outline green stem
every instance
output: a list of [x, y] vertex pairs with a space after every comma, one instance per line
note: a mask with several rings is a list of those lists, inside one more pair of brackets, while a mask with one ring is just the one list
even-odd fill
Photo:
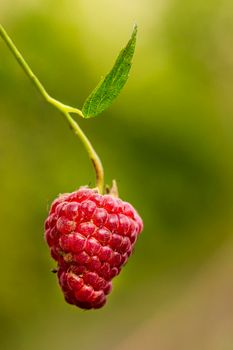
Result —
[[87, 137], [77, 123], [71, 116], [68, 112], [62, 112], [65, 116], [71, 128], [74, 132], [81, 140], [83, 144], [87, 151], [91, 161], [92, 161], [95, 170], [96, 176], [96, 186], [101, 194], [103, 194], [104, 188], [104, 172], [102, 164], [100, 159], [93, 147], [91, 143]]
[[18, 50], [13, 42], [0, 23], [0, 35], [26, 74], [43, 97], [48, 103], [52, 105], [62, 113], [65, 117], [74, 133], [79, 137], [87, 151], [90, 158], [94, 166], [96, 174], [96, 185], [100, 193], [103, 193], [104, 183], [104, 172], [102, 164], [90, 141], [81, 129], [75, 120], [71, 117], [70, 113], [75, 113], [83, 117], [82, 111], [64, 104], [51, 97], [46, 90], [39, 80], [35, 75], [21, 54]]

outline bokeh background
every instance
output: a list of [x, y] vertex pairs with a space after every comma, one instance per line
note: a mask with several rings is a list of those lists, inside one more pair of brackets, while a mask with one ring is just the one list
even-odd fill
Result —
[[120, 0], [116, 1], [66, 0], [0, 0], [0, 20], [51, 95], [65, 103], [79, 107], [99, 80], [111, 67], [119, 51], [129, 38], [133, 24], [137, 22], [139, 29], [137, 48], [130, 78], [121, 95], [110, 109], [96, 119], [80, 120], [80, 124], [94, 144], [103, 161], [108, 184], [114, 177], [118, 181], [121, 197], [133, 203], [144, 219], [145, 229], [139, 240], [134, 254], [120, 276], [114, 282], [114, 289], [105, 308], [97, 311], [81, 311], [65, 303], [57, 285], [56, 276], [50, 272], [54, 266], [43, 238], [43, 223], [48, 211], [48, 205], [58, 193], [72, 191], [84, 184], [94, 185], [94, 174], [84, 149], [57, 111], [45, 104], [3, 43], [0, 39], [0, 228], [1, 281], [0, 286], [0, 348], [6, 350], [97, 349], [222, 350], [233, 350], [233, 177], [233, 47], [233, 5], [231, 0]]

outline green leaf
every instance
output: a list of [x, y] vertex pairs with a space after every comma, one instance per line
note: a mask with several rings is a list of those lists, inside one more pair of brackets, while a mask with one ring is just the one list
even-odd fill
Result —
[[88, 97], [83, 105], [82, 112], [85, 118], [95, 117], [106, 109], [111, 105], [113, 101], [119, 94], [126, 82], [128, 78], [130, 69], [132, 64], [132, 58], [135, 50], [137, 30], [136, 24], [135, 26], [130, 39], [125, 48], [122, 49], [111, 71], [103, 78], [101, 80], [97, 86]]

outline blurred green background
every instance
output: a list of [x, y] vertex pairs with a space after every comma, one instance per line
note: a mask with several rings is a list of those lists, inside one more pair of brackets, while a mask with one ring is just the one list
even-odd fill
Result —
[[65, 303], [55, 277], [50, 271], [54, 266], [43, 238], [43, 223], [48, 211], [48, 205], [58, 193], [73, 191], [81, 185], [94, 185], [94, 174], [84, 149], [58, 112], [45, 104], [3, 43], [0, 39], [0, 150], [1, 228], [0, 243], [1, 271], [0, 294], [0, 348], [21, 350], [74, 349], [97, 349], [221, 350], [233, 350], [233, 241], [232, 237], [233, 181], [233, 47], [233, 5], [231, 0], [143, 0], [94, 1], [86, 0], [1, 0], [0, 5], [0, 20], [50, 94], [65, 103], [79, 107], [99, 80], [111, 67], [119, 51], [129, 38], [134, 21], [139, 25], [138, 43], [130, 78], [121, 95], [107, 112], [95, 119], [81, 120], [80, 124], [94, 144], [104, 163], [107, 183], [116, 177], [121, 197], [134, 205], [143, 217], [145, 228], [137, 244], [136, 251], [121, 274], [114, 282], [114, 289], [104, 309], [84, 312]]

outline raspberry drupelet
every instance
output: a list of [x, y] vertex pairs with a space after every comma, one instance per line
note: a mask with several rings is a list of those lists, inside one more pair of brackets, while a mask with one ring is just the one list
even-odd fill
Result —
[[82, 187], [78, 190], [68, 194], [62, 194], [52, 203], [48, 217], [45, 223], [45, 237], [50, 249], [51, 256], [57, 262], [58, 266], [57, 276], [66, 301], [83, 309], [101, 308], [106, 302], [106, 296], [111, 292], [112, 286], [112, 279], [120, 273], [122, 266], [126, 264], [131, 254], [136, 241], [143, 228], [142, 220], [136, 211], [130, 204], [110, 195], [100, 195], [97, 190], [84, 187]]

